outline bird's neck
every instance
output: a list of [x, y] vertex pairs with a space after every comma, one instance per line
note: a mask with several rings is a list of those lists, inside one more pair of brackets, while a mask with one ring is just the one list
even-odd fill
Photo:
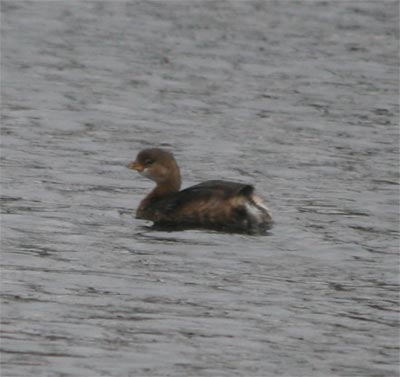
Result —
[[147, 197], [147, 198], [152, 199], [156, 199], [164, 197], [170, 194], [176, 193], [180, 190], [181, 182], [176, 180], [171, 180], [160, 183], [157, 184], [157, 185], [151, 192]]

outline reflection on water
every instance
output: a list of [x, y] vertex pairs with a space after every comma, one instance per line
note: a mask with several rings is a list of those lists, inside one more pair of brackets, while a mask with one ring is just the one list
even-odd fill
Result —
[[[352, 2], [288, 3], [282, 2], [187, 3], [68, 2], [2, 2], [2, 237], [2, 374], [12, 376], [42, 375], [67, 376], [189, 376], [387, 376], [398, 373], [398, 257], [399, 237], [398, 144], [397, 5], [393, 2]], [[181, 165], [185, 187], [209, 179], [225, 179], [251, 183], [267, 199], [277, 225], [264, 237], [193, 230], [177, 232], [157, 231], [133, 217], [135, 209], [152, 184], [125, 168], [139, 150], [151, 146], [171, 148]]]

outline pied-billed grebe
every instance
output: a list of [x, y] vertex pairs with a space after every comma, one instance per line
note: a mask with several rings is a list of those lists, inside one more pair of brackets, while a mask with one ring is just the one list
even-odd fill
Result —
[[181, 183], [180, 170], [172, 153], [158, 148], [144, 149], [138, 154], [136, 160], [128, 165], [129, 168], [137, 171], [142, 175], [156, 182], [156, 186], [141, 202], [136, 213], [136, 218], [154, 221], [155, 226], [180, 229], [201, 228], [219, 230], [229, 232], [237, 232], [253, 234], [264, 233], [272, 226], [272, 219], [269, 210], [260, 198], [254, 195], [254, 189], [252, 185], [219, 180], [210, 180], [180, 191]]

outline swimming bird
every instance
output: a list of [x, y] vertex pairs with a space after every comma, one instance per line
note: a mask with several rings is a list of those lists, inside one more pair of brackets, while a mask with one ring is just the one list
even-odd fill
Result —
[[207, 229], [235, 233], [262, 234], [272, 227], [272, 219], [270, 211], [262, 199], [254, 193], [254, 187], [249, 184], [220, 180], [210, 180], [181, 190], [181, 176], [179, 167], [172, 153], [160, 148], [149, 148], [139, 152], [135, 160], [128, 165], [129, 168], [137, 171], [143, 176], [154, 181], [156, 186], [141, 202], [136, 213], [136, 218], [152, 221], [156, 227], [174, 230], [187, 229]]

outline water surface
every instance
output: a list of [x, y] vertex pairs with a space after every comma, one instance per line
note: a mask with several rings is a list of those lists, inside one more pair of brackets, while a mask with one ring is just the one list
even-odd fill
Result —
[[[2, 1], [2, 103], [2, 376], [357, 376], [398, 376], [398, 291], [399, 201], [398, 181], [398, 3], [394, 1], [243, 2], [78, 2]], [[205, 231], [153, 232], [133, 216], [135, 209], [152, 184], [125, 167], [141, 148], [160, 145], [173, 151], [180, 164], [185, 186], [209, 179], [228, 179], [255, 184], [258, 192], [268, 199], [276, 224], [269, 237], [224, 234]]]

